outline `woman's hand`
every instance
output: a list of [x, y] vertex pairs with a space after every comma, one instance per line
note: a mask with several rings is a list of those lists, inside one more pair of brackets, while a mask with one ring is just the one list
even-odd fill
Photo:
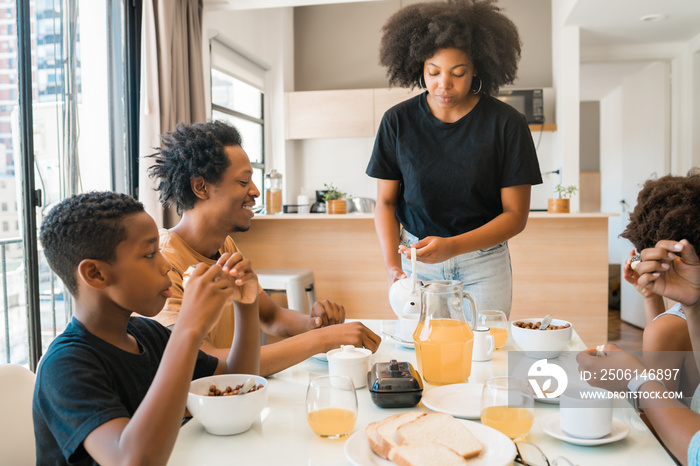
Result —
[[452, 250], [452, 242], [450, 238], [446, 238], [429, 236], [420, 240], [409, 247], [399, 245], [399, 254], [404, 255], [409, 261], [411, 257], [411, 248], [416, 248], [416, 260], [426, 263], [440, 263], [455, 256]]
[[241, 253], [237, 252], [233, 254], [229, 253], [225, 253], [218, 259], [217, 263], [227, 275], [232, 286], [232, 300], [244, 304], [249, 304], [255, 302], [258, 298], [258, 281], [257, 277], [253, 271], [250, 260], [244, 258]]
[[642, 261], [636, 266], [636, 272], [640, 275], [638, 279], [638, 285], [652, 292], [678, 302], [686, 308], [700, 304], [700, 261], [693, 246], [686, 239], [679, 242], [663, 240], [658, 242], [654, 248], [647, 248], [642, 251]]
[[[393, 284], [397, 281], [401, 279], [407, 278], [406, 274], [400, 267], [391, 268], [387, 269], [387, 273], [388, 285], [390, 289]], [[409, 260], [410, 258], [410, 250], [409, 252]]]

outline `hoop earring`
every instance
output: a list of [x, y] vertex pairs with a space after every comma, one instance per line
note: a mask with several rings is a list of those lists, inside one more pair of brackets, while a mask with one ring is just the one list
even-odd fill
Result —
[[418, 84], [421, 89], [427, 89], [427, 85], [425, 84], [423, 76], [422, 75], [419, 77], [419, 81]]
[[479, 85], [478, 89], [470, 91], [474, 94], [479, 94], [480, 90], [481, 92], [483, 82], [481, 78], [477, 75], [475, 75], [474, 78], [479, 78]]

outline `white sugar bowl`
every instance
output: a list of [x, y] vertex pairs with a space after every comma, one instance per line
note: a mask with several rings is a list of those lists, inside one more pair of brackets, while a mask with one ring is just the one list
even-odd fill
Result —
[[329, 367], [329, 375], [343, 375], [351, 378], [356, 389], [366, 386], [367, 382], [367, 374], [370, 369], [370, 361], [372, 352], [364, 348], [356, 348], [352, 345], [344, 345], [339, 348], [332, 350], [326, 353]]

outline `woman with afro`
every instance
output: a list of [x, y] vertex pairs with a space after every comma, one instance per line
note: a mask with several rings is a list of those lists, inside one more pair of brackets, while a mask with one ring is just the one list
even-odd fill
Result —
[[390, 285], [405, 275], [404, 270], [410, 270], [410, 246], [417, 249], [417, 272], [420, 280], [459, 280], [475, 295], [481, 309], [500, 309], [509, 315], [512, 296], [512, 276], [507, 240], [525, 229], [529, 211], [531, 186], [542, 182], [533, 140], [524, 115], [493, 97], [501, 85], [514, 82], [521, 49], [517, 28], [492, 1], [455, 0], [446, 2], [418, 3], [400, 9], [385, 23], [380, 48], [380, 63], [387, 68], [389, 84], [408, 88], [419, 87], [426, 90], [422, 94], [396, 105], [384, 114], [366, 173], [379, 181], [375, 221]]
[[677, 304], [666, 310], [663, 297], [648, 290], [637, 283], [639, 276], [635, 270], [635, 261], [641, 259], [635, 252], [654, 247], [659, 241], [666, 240], [680, 241], [684, 239], [697, 248], [700, 243], [700, 170], [692, 169], [687, 176], [664, 176], [660, 178], [647, 180], [638, 195], [636, 206], [630, 215], [630, 220], [625, 230], [620, 236], [629, 240], [636, 248], [630, 252], [631, 258], [625, 262], [623, 270], [624, 278], [636, 288], [644, 297], [645, 316], [647, 324], [643, 334], [643, 349], [647, 359], [661, 353], [657, 366], [680, 369], [679, 377], [664, 382], [668, 389], [674, 391], [680, 388], [686, 396], [691, 397], [700, 380], [691, 343], [686, 317], [681, 306]]

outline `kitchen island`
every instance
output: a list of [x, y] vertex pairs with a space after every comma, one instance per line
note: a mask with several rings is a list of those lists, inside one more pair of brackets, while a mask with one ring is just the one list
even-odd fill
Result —
[[[522, 233], [509, 241], [513, 273], [513, 302], [510, 319], [514, 320], [551, 314], [555, 317], [571, 321], [584, 342], [590, 347], [607, 342], [608, 302], [608, 218], [617, 214], [596, 213], [554, 214], [531, 211], [527, 226]], [[344, 304], [348, 319], [387, 319], [396, 318], [388, 303], [388, 285], [372, 214], [279, 214], [255, 216], [248, 232], [234, 234], [233, 238], [246, 256], [251, 259], [254, 268], [311, 268], [314, 272], [317, 299], [328, 299]]]

